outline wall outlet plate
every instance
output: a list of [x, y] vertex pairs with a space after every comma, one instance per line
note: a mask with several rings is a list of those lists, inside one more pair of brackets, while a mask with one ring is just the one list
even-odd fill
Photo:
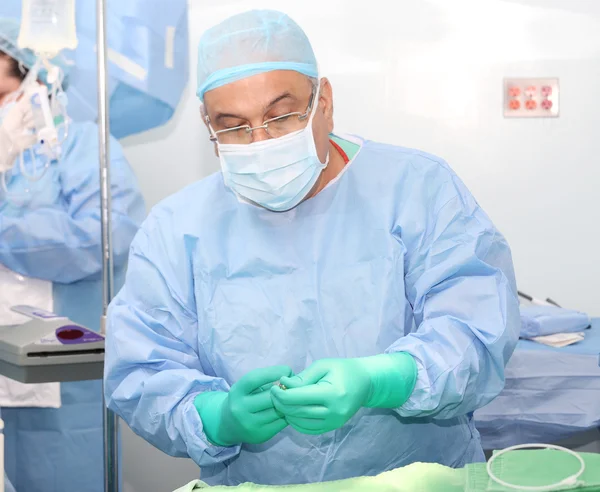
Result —
[[503, 113], [506, 118], [524, 118], [559, 117], [559, 78], [506, 78], [504, 81], [504, 106]]

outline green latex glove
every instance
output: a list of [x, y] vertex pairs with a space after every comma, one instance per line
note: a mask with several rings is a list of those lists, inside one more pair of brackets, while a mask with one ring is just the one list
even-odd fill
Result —
[[208, 392], [200, 394], [193, 401], [203, 423], [205, 433], [210, 442], [219, 446], [230, 446], [244, 443], [255, 444], [266, 442], [286, 427], [288, 423], [276, 412], [271, 398], [270, 389], [272, 385], [283, 377], [293, 375], [291, 368], [284, 366], [278, 366], [251, 371], [234, 384], [229, 392]]
[[361, 407], [380, 408], [396, 408], [402, 406], [410, 396], [414, 388], [417, 375], [417, 366], [412, 356], [406, 353], [395, 353], [363, 358], [345, 359], [329, 359], [318, 361], [297, 376], [281, 378], [281, 382], [287, 389], [282, 389], [276, 386], [271, 389], [274, 405], [292, 427], [302, 433], [315, 435], [341, 428]]

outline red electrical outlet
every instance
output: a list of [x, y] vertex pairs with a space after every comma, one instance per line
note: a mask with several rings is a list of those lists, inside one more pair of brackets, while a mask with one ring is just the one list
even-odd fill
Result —
[[558, 117], [559, 113], [559, 98], [559, 81], [555, 78], [517, 78], [513, 79], [505, 79], [504, 84], [504, 117]]

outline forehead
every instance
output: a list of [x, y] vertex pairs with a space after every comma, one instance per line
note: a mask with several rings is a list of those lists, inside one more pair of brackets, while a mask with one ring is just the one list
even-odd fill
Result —
[[12, 60], [11, 58], [0, 51], [0, 73], [4, 73], [3, 74], [7, 72], [11, 69], [12, 65]]
[[300, 100], [304, 101], [310, 93], [312, 85], [309, 77], [294, 71], [281, 70], [268, 72], [252, 76], [220, 87], [206, 93], [204, 99], [205, 106], [209, 114], [223, 113], [244, 114], [251, 114], [264, 109], [275, 99], [283, 94], [288, 93]]
[[13, 69], [13, 62], [11, 58], [7, 56], [0, 52], [0, 92], [11, 91], [15, 89], [12, 86], [16, 84], [20, 84], [19, 78], [14, 76]]

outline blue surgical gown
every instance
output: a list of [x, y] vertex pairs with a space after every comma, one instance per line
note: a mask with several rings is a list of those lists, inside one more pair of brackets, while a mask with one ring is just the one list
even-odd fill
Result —
[[[202, 467], [202, 478], [211, 484], [237, 484], [248, 481], [264, 484], [306, 483], [369, 475], [420, 461], [458, 467], [483, 458], [480, 439], [469, 414], [492, 400], [503, 388], [505, 367], [518, 340], [520, 321], [512, 260], [508, 244], [449, 166], [438, 158], [413, 150], [367, 141], [340, 176], [315, 197], [286, 213], [274, 213], [240, 201], [216, 174], [190, 186], [155, 207], [132, 243], [126, 284], [110, 306], [105, 375], [106, 401], [139, 435], [172, 456], [189, 456]], [[361, 409], [342, 429], [319, 436], [302, 435], [289, 427], [265, 444], [223, 448], [209, 445], [192, 400], [204, 391], [226, 391], [249, 370], [286, 363], [297, 373], [322, 358], [360, 357], [400, 350], [414, 355], [418, 366], [418, 382], [409, 402], [397, 409]]]
[[[29, 184], [16, 166], [8, 180], [8, 196], [0, 189], [0, 264], [24, 275], [52, 281], [55, 311], [93, 329], [98, 329], [102, 309], [100, 207], [98, 144], [98, 127], [92, 123], [73, 123], [63, 147], [63, 159], [53, 162], [41, 181]], [[51, 492], [103, 492], [103, 451], [101, 381], [65, 383], [61, 385], [62, 408], [58, 409], [2, 408], [2, 417], [5, 422], [5, 457], [7, 474], [17, 491], [40, 490]], [[137, 182], [118, 142], [112, 138], [110, 143], [113, 238], [116, 284], [123, 277], [129, 246], [145, 214], [145, 208]], [[26, 152], [26, 166], [30, 173], [34, 164]], [[39, 169], [44, 163], [37, 159], [35, 164]]]

